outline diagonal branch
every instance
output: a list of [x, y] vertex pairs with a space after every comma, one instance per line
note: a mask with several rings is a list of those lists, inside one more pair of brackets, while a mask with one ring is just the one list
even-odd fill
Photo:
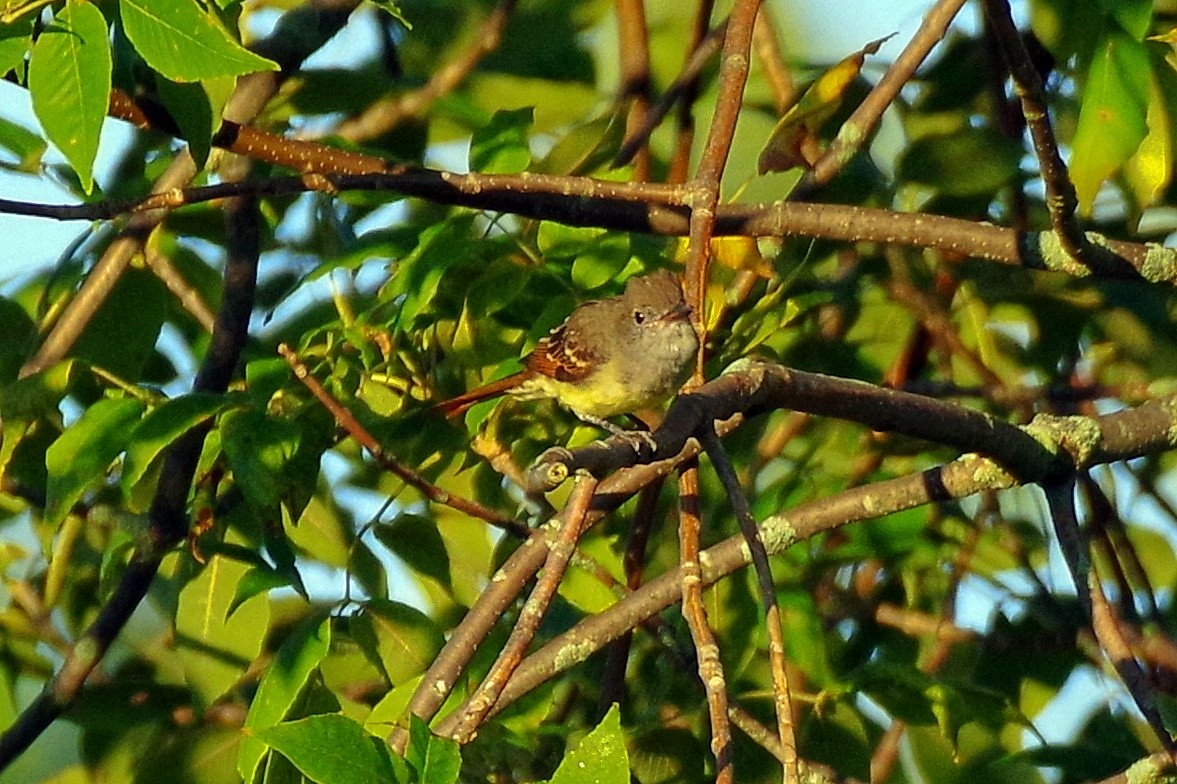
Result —
[[[148, 541], [134, 552], [127, 568], [111, 596], [56, 673], [0, 739], [0, 770], [4, 769], [74, 702], [91, 672], [97, 666], [148, 591], [164, 556], [188, 534], [188, 499], [195, 470], [210, 424], [206, 423], [189, 430], [166, 450], [154, 499], [149, 510]], [[253, 307], [260, 242], [260, 218], [255, 200], [243, 199], [226, 205], [227, 258], [224, 296], [214, 329], [211, 344], [195, 380], [194, 392], [224, 393], [234, 373], [247, 338], [249, 320]]]
[[799, 188], [805, 190], [828, 182], [865, 144], [882, 115], [930, 52], [945, 36], [951, 23], [966, 0], [939, 0], [925, 16], [918, 31], [869, 94], [840, 128], [836, 138], [818, 160]]
[[751, 510], [750, 504], [719, 438], [710, 423], [700, 431], [699, 436], [731, 503], [742, 534], [748, 545], [765, 613], [765, 621], [769, 642], [770, 666], [774, 689], [774, 704], [777, 720], [778, 735], [783, 757], [784, 777], [785, 782], [800, 782], [800, 775], [796, 732], [793, 722], [792, 694], [787, 675], [781, 615], [768, 556]]
[[1102, 250], [1091, 243], [1085, 235], [1076, 216], [1077, 198], [1052, 130], [1041, 79], [1014, 24], [1007, 0], [984, 0], [985, 13], [1008, 67], [1029, 129], [1043, 179], [1051, 225], [1066, 253], [1078, 263], [1089, 266], [1095, 263]]

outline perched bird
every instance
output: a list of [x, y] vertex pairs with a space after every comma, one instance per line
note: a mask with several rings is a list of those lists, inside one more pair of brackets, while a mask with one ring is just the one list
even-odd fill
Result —
[[673, 273], [662, 270], [629, 280], [622, 295], [580, 304], [565, 321], [537, 343], [522, 371], [480, 387], [439, 404], [438, 408], [448, 416], [458, 416], [476, 403], [505, 393], [523, 399], [552, 398], [583, 420], [614, 433], [623, 431], [606, 419], [643, 410], [672, 396], [690, 375], [699, 342], [690, 320], [691, 310]]

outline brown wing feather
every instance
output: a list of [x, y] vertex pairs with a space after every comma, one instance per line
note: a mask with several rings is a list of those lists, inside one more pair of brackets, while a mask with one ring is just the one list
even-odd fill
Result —
[[[605, 358], [586, 344], [574, 320], [569, 319], [553, 330], [550, 334], [539, 341], [527, 360], [527, 366], [529, 370], [562, 382], [576, 382], [588, 378]], [[585, 310], [598, 303], [587, 303], [573, 315], [578, 318], [586, 316]]]

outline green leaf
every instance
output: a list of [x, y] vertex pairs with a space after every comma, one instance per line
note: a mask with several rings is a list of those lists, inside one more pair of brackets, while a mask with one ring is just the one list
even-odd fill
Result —
[[278, 70], [278, 65], [243, 48], [208, 14], [202, 11], [194, 0], [120, 0], [120, 13], [128, 39], [148, 64], [166, 78], [178, 82], [193, 82], [225, 76], [234, 76], [260, 71]]
[[97, 151], [102, 124], [107, 112], [111, 85], [112, 60], [106, 21], [96, 6], [89, 3], [70, 2], [54, 19], [52, 24], [39, 36], [32, 49], [28, 83], [34, 111], [48, 137], [61, 151], [77, 174], [86, 193], [92, 192], [93, 184], [92, 168]]
[[243, 575], [237, 586], [232, 600], [227, 611], [230, 615], [244, 603], [254, 597], [276, 588], [291, 586], [291, 581], [287, 576], [267, 565], [255, 566]]
[[273, 726], [287, 717], [304, 693], [320, 663], [329, 651], [331, 640], [331, 620], [320, 616], [303, 623], [283, 643], [261, 680], [246, 717], [244, 726], [247, 731], [238, 750], [237, 770], [245, 782], [252, 782], [266, 752], [266, 746], [250, 732]]
[[156, 345], [162, 325], [169, 315], [169, 294], [159, 279], [146, 269], [130, 268], [122, 274], [115, 287], [92, 316], [86, 329], [74, 345], [71, 355], [123, 378], [139, 378], [156, 352]]
[[425, 671], [444, 641], [441, 631], [433, 620], [418, 610], [402, 603], [384, 599], [373, 599], [364, 605], [364, 610], [353, 618], [352, 633], [370, 655], [374, 655], [393, 684], [399, 684]]
[[1153, 0], [1099, 0], [1099, 4], [1103, 7], [1104, 11], [1112, 17], [1131, 35], [1137, 40], [1143, 39], [1148, 32], [1153, 16]]
[[[32, 17], [17, 20], [0, 26], [0, 78], [13, 69], [21, 69], [24, 62], [24, 56], [30, 49], [33, 26]], [[18, 72], [18, 76], [23, 77], [23, 73]]]
[[152, 463], [164, 449], [189, 429], [219, 412], [226, 405], [222, 396], [194, 393], [167, 401], [147, 413], [132, 433], [121, 477], [121, 485], [125, 498], [129, 497], [133, 488], [143, 477]]
[[387, 745], [382, 741], [366, 733], [359, 724], [343, 716], [327, 714], [314, 716], [273, 726], [258, 733], [258, 738], [281, 753], [304, 775], [317, 784], [354, 784], [358, 782], [398, 782], [404, 780], [396, 774]]
[[1135, 152], [1124, 165], [1124, 178], [1135, 201], [1135, 208], [1139, 210], [1156, 203], [1162, 196], [1172, 177], [1174, 154], [1174, 132], [1173, 111], [1177, 106], [1174, 102], [1176, 84], [1172, 70], [1166, 64], [1160, 63], [1149, 75], [1149, 98], [1146, 113], [1147, 134]]
[[469, 156], [469, 166], [471, 170], [486, 173], [509, 174], [523, 172], [532, 161], [527, 135], [534, 121], [534, 110], [530, 107], [521, 109], [497, 111], [488, 123], [475, 131], [472, 137]]
[[72, 506], [92, 483], [103, 477], [113, 461], [125, 447], [134, 424], [142, 414], [144, 405], [134, 398], [103, 399], [88, 408], [46, 451], [45, 460], [48, 477], [45, 519], [52, 524], [60, 522]]
[[179, 655], [184, 667], [185, 680], [204, 704], [211, 704], [233, 686], [260, 652], [269, 628], [270, 609], [266, 596], [258, 596], [246, 602], [230, 615], [229, 610], [236, 595], [237, 587], [249, 567], [242, 563], [220, 555], [214, 555], [197, 577], [184, 586], [180, 593], [175, 625]]
[[368, 0], [371, 4], [387, 13], [407, 28], [406, 29], [411, 30], [412, 26], [403, 14], [398, 3], [393, 0]]
[[16, 164], [2, 163], [4, 167], [27, 173], [37, 173], [40, 169], [42, 158], [48, 146], [41, 136], [7, 119], [0, 118], [0, 147], [9, 151], [18, 159]]
[[203, 168], [211, 149], [211, 137], [219, 126], [219, 114], [215, 114], [208, 94], [201, 83], [180, 83], [161, 77], [156, 80], [157, 88], [170, 116], [176, 121], [182, 137], [187, 141], [197, 168]]
[[618, 706], [614, 704], [596, 728], [585, 737], [576, 749], [566, 755], [550, 780], [550, 784], [627, 784], [630, 780], [628, 755], [621, 729]]
[[[0, 386], [5, 386], [16, 380], [21, 366], [26, 358], [28, 346], [33, 344], [33, 339], [37, 332], [37, 327], [23, 307], [16, 302], [5, 297], [0, 297], [0, 324], [3, 324], [4, 340], [0, 341]], [[2, 145], [5, 126], [4, 120], [0, 120], [0, 145]]]
[[555, 143], [550, 151], [535, 165], [535, 171], [550, 174], [565, 174], [582, 175], [591, 173], [606, 165], [617, 152], [624, 138], [628, 105], [619, 102], [612, 112], [588, 123], [580, 124], [571, 129]]
[[597, 242], [586, 245], [577, 256], [572, 266], [572, 280], [578, 288], [588, 291], [598, 288], [616, 277], [627, 265], [631, 255], [628, 235], [610, 231]]
[[250, 503], [259, 509], [269, 509], [279, 502], [291, 479], [284, 471], [296, 452], [300, 438], [300, 431], [297, 425], [289, 421], [268, 416], [266, 412], [250, 409], [227, 412], [221, 419], [219, 427], [221, 433], [222, 445], [238, 485]]
[[1020, 144], [990, 129], [977, 128], [924, 136], [912, 143], [904, 154], [900, 167], [900, 177], [924, 184], [942, 193], [957, 196], [990, 195], [999, 189], [1014, 182], [1019, 175], [1019, 164], [1024, 152]]
[[405, 755], [409, 765], [417, 772], [417, 780], [423, 784], [452, 784], [458, 780], [461, 764], [461, 755], [459, 746], [455, 741], [434, 735], [426, 724], [414, 714], [410, 713], [410, 741]]
[[451, 588], [450, 561], [444, 542], [433, 519], [406, 513], [400, 515], [390, 524], [376, 526], [373, 531], [376, 538], [416, 572], [435, 580], [447, 589]]
[[1098, 47], [1088, 74], [1086, 89], [1081, 92], [1082, 104], [1075, 133], [1070, 170], [1082, 212], [1089, 213], [1098, 190], [1103, 181], [1123, 165], [1136, 150], [1149, 131], [1146, 120], [1149, 97], [1149, 62], [1145, 45], [1122, 32], [1114, 30], [1105, 36]]

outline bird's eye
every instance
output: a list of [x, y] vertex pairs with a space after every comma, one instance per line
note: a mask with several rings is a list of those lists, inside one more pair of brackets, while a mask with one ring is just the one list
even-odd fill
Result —
[[641, 325], [645, 322], [646, 316], [644, 311], [636, 310], [633, 315], [635, 324]]

